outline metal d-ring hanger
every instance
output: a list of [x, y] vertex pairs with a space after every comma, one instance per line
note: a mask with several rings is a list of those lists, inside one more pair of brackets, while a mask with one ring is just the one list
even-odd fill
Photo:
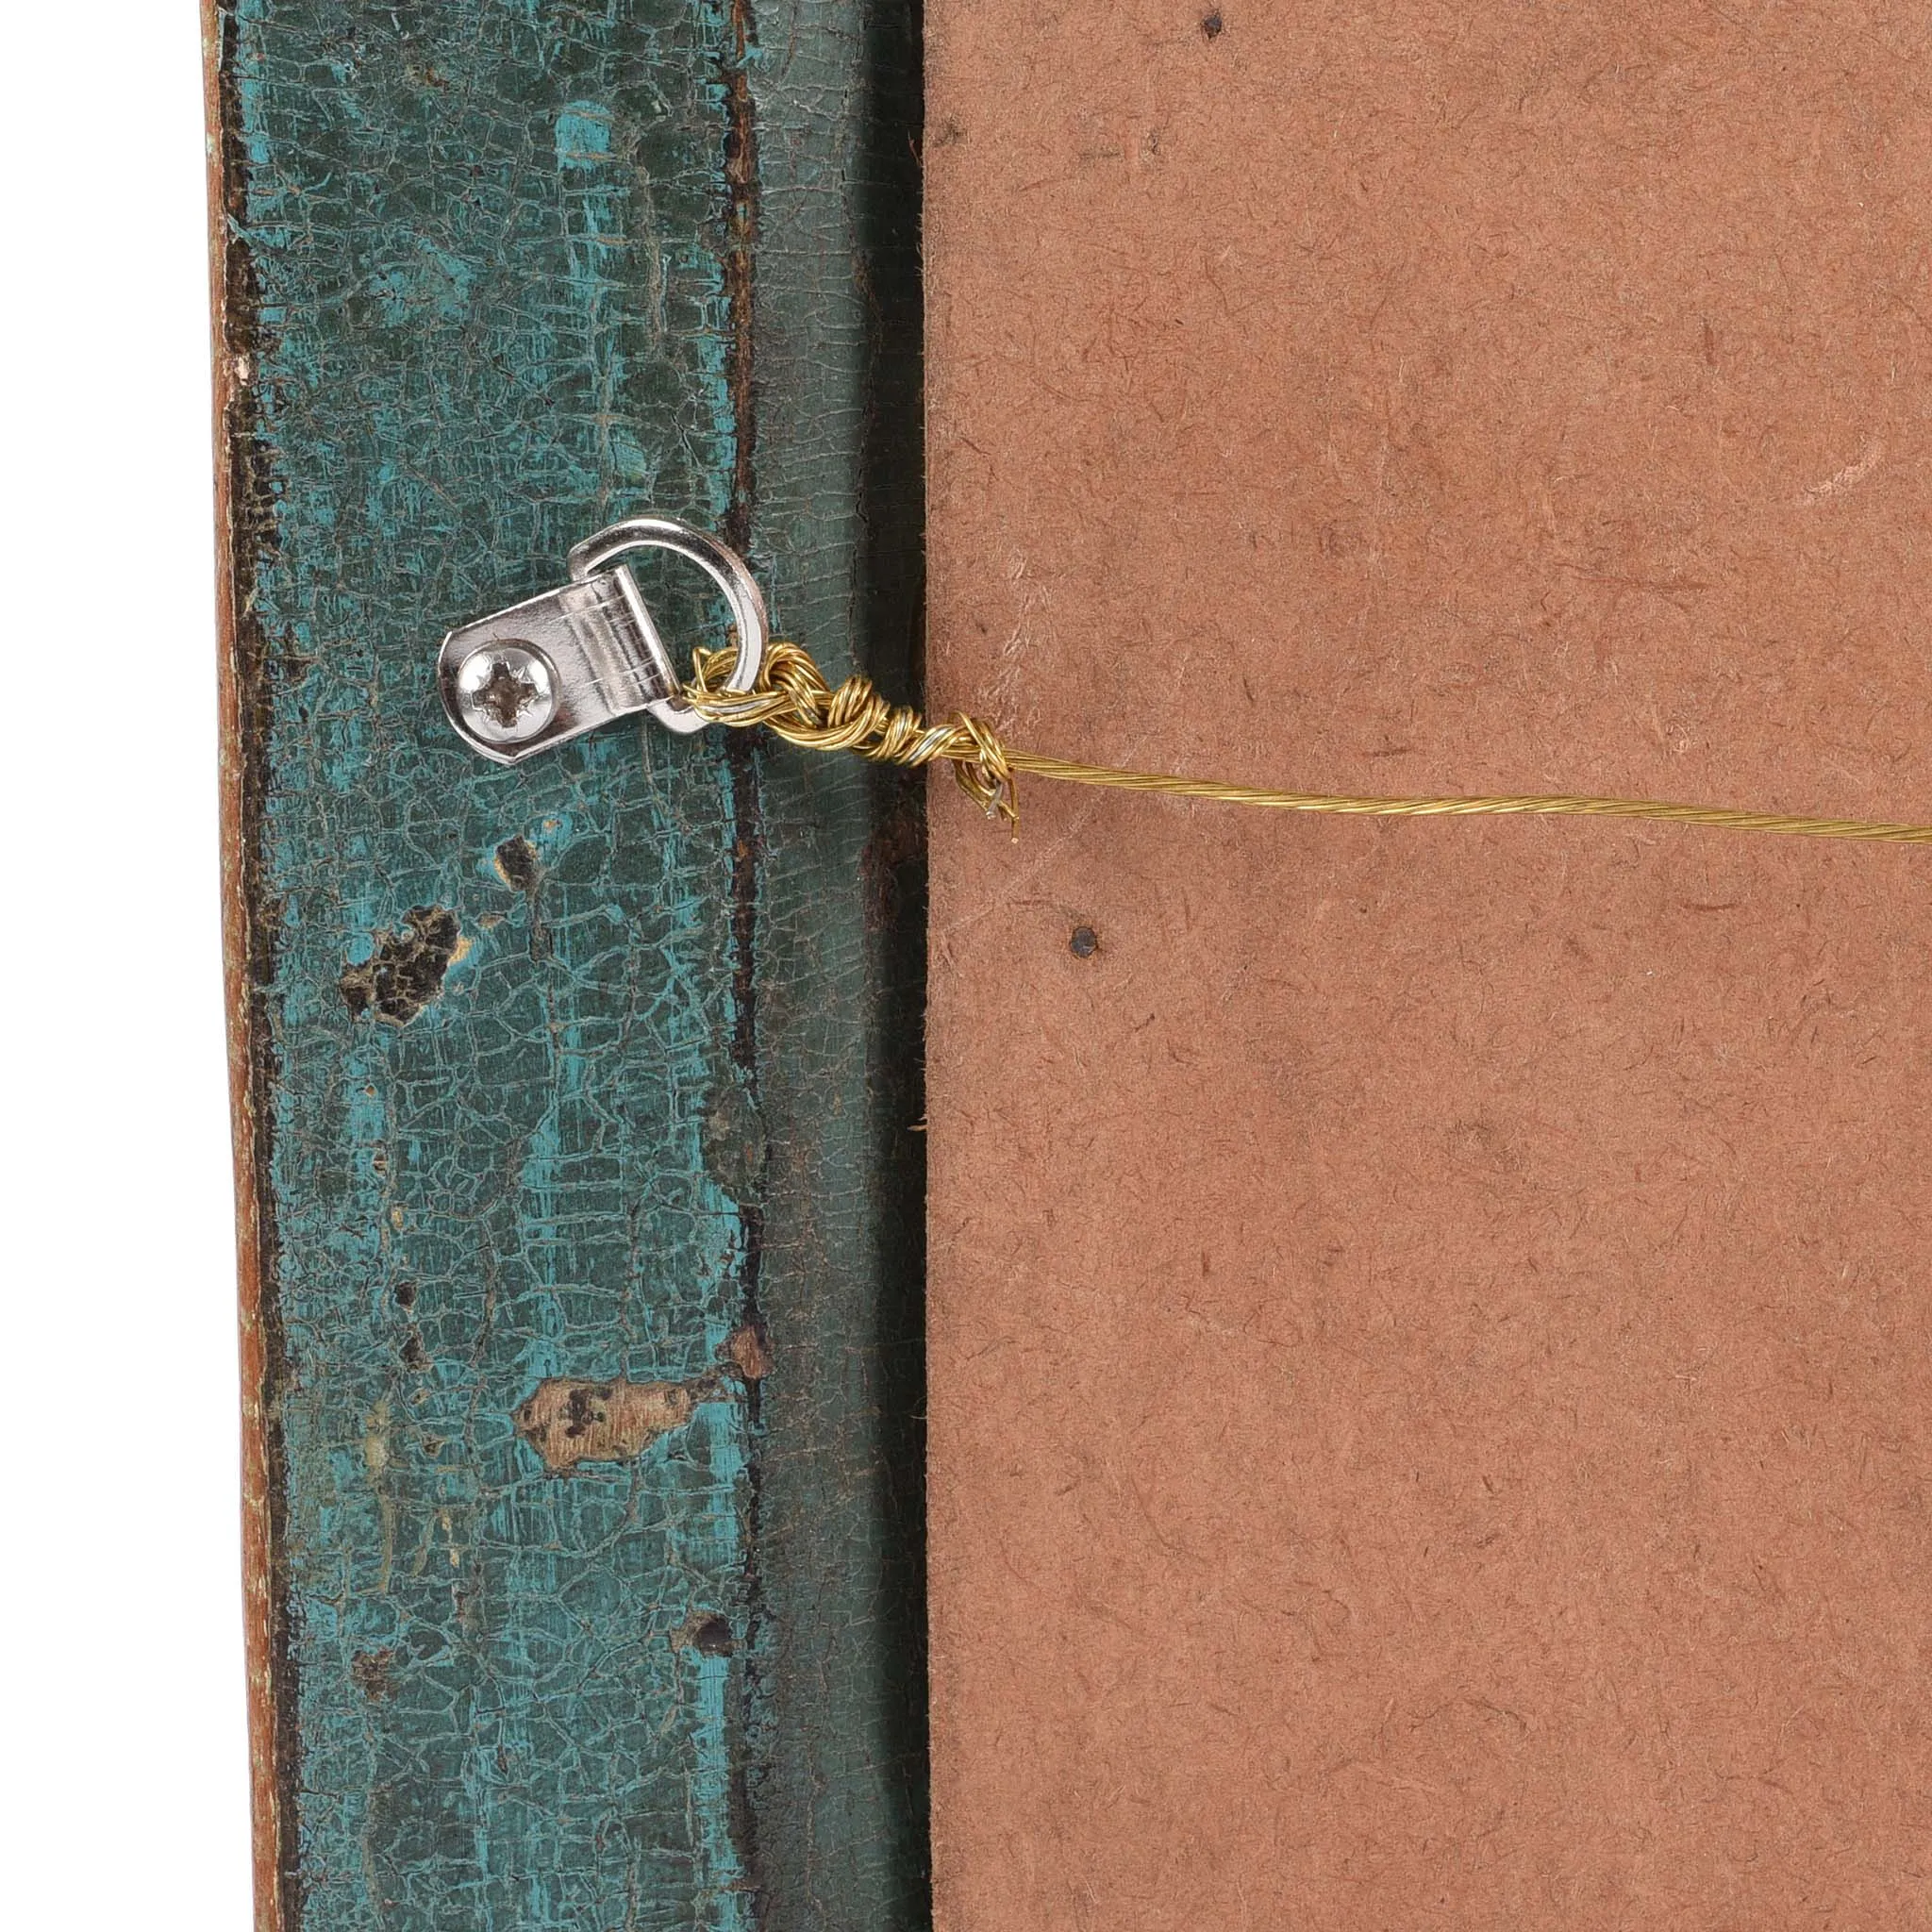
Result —
[[645, 711], [673, 732], [693, 733], [711, 722], [690, 705], [633, 574], [616, 559], [636, 549], [663, 549], [700, 566], [724, 594], [736, 634], [735, 660], [722, 688], [739, 696], [756, 690], [769, 641], [769, 625], [761, 592], [742, 559], [708, 534], [675, 519], [656, 515], [628, 519], [599, 531], [568, 553], [571, 583], [449, 632], [438, 657], [439, 687], [453, 725], [473, 749], [494, 763], [510, 764], [617, 719]]

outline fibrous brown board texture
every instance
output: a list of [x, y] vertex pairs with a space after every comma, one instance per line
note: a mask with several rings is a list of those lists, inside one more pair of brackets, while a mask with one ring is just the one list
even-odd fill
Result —
[[[941, 1928], [1878, 1925], [1921, 1922], [1932, 1861], [1932, 872], [1918, 852], [1581, 822], [1336, 823], [1024, 784], [1019, 843], [936, 793], [931, 993], [931, 1524], [937, 1888]], [[1924, 9], [1902, 5], [1692, 6], [932, 0], [927, 133], [933, 701], [994, 716], [1028, 749], [1268, 785], [1360, 792], [1596, 791], [1840, 814], [1932, 819], [1932, 666], [1926, 650], [1932, 101]]]

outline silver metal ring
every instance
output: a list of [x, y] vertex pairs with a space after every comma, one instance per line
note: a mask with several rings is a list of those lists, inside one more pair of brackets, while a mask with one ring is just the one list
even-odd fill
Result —
[[[732, 693], [746, 694], [756, 688], [769, 638], [769, 622], [762, 595], [745, 562], [737, 554], [706, 532], [669, 517], [646, 516], [621, 521], [585, 539], [569, 552], [567, 562], [572, 578], [586, 581], [633, 549], [663, 549], [697, 564], [716, 584], [725, 599], [737, 634], [737, 657], [724, 688]], [[678, 696], [649, 705], [652, 714], [671, 730], [688, 733], [702, 729], [708, 721]], [[628, 585], [629, 573], [619, 573]]]

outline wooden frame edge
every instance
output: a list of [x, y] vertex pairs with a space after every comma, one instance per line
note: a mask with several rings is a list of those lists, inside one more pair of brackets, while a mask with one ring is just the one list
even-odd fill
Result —
[[240, 653], [245, 615], [238, 568], [235, 469], [244, 426], [237, 421], [248, 373], [231, 338], [230, 203], [242, 187], [230, 174], [224, 58], [224, 0], [201, 0], [209, 232], [209, 278], [219, 728], [221, 873], [225, 1010], [236, 1208], [242, 1429], [242, 1517], [256, 1932], [292, 1932], [285, 1895], [280, 1765], [284, 1742], [275, 1675], [276, 1624], [271, 1457], [268, 1425], [270, 1366], [262, 1307], [271, 1271], [263, 1189], [269, 1184], [258, 1108], [254, 909], [256, 805], [249, 780], [248, 722]]

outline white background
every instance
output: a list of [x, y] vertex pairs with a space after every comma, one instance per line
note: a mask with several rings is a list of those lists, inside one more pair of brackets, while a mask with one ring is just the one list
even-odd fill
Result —
[[0, 961], [7, 1024], [0, 1057], [6, 1215], [0, 1256], [0, 1405], [7, 1475], [0, 1509], [0, 1925], [25, 1932], [241, 1931], [249, 1922], [233, 1251], [220, 954], [205, 162], [197, 11], [191, 0], [96, 0], [89, 8], [9, 8], [5, 37], [8, 110], [0, 120], [6, 270], [0, 284], [0, 521], [5, 621], [0, 641]]

